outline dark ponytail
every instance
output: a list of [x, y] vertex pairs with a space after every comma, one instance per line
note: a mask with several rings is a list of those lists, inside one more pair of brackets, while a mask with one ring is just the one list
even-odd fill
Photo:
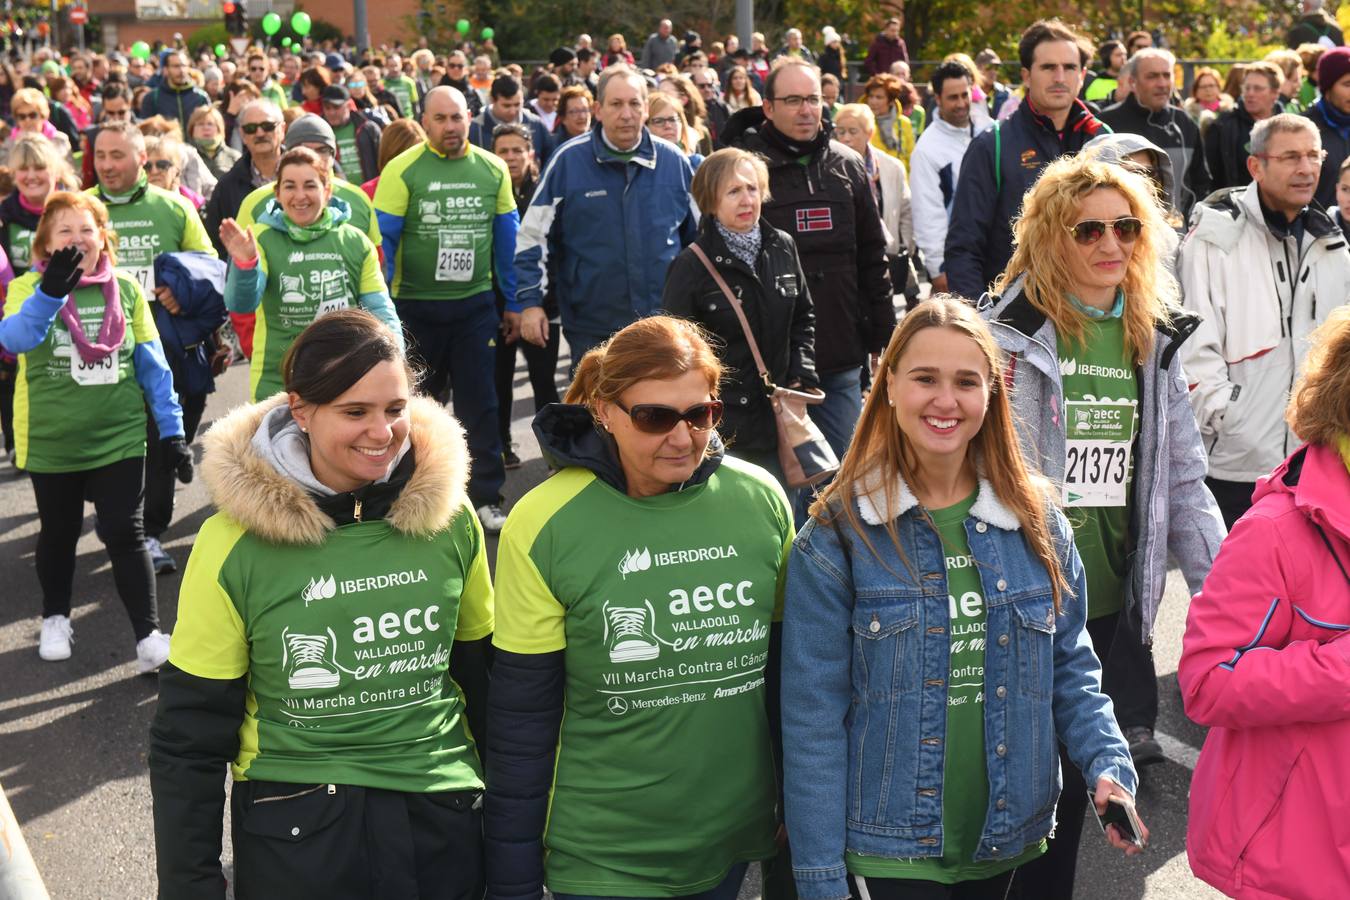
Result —
[[295, 394], [305, 403], [321, 405], [333, 402], [381, 362], [391, 362], [404, 367], [411, 391], [416, 388], [418, 377], [407, 361], [394, 334], [369, 312], [359, 309], [346, 309], [327, 314], [314, 321], [293, 342], [282, 360], [282, 377], [285, 390]]

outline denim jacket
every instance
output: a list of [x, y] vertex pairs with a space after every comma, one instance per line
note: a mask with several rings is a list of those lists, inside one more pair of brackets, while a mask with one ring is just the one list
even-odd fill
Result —
[[[943, 792], [944, 765], [950, 642], [947, 576], [942, 542], [912, 493], [896, 474], [891, 513], [878, 478], [855, 498], [868, 538], [881, 560], [841, 518], [838, 527], [812, 519], [797, 536], [790, 560], [785, 604], [782, 703], [786, 819], [801, 900], [832, 900], [848, 896], [844, 851], [891, 858], [941, 857]], [[1138, 780], [1108, 699], [1100, 690], [1101, 669], [1085, 628], [1085, 577], [1067, 519], [1053, 508], [1051, 525], [1060, 562], [1072, 590], [1055, 614], [1049, 577], [1021, 533], [1019, 521], [983, 479], [964, 526], [985, 595], [988, 640], [985, 659], [985, 749], [989, 787], [988, 811], [975, 860], [1011, 859], [1051, 832], [1061, 784], [1057, 741], [1062, 740], [1091, 785], [1105, 775], [1133, 794]], [[900, 559], [883, 523], [896, 518], [905, 560]]]

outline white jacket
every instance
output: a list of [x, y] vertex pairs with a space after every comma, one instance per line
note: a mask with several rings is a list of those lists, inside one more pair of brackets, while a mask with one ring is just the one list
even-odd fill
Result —
[[1300, 443], [1283, 421], [1293, 382], [1307, 354], [1309, 333], [1337, 307], [1350, 301], [1350, 251], [1339, 228], [1319, 208], [1310, 209], [1301, 246], [1290, 236], [1280, 239], [1268, 227], [1260, 206], [1256, 182], [1197, 205], [1192, 219], [1196, 223], [1181, 245], [1179, 270], [1185, 305], [1204, 319], [1193, 337], [1183, 345], [1183, 364], [1191, 389], [1191, 400], [1209, 456], [1209, 476], [1226, 481], [1253, 482], [1279, 465]]
[[951, 205], [955, 195], [963, 156], [976, 131], [973, 125], [958, 129], [935, 115], [916, 143], [910, 158], [910, 185], [914, 223], [914, 238], [923, 256], [923, 263], [930, 277], [938, 275], [942, 269]]
[[892, 256], [898, 253], [903, 239], [904, 246], [912, 252], [915, 241], [910, 189], [904, 164], [897, 158], [869, 147], [869, 153], [878, 173], [878, 183], [880, 188], [883, 225], [886, 231], [887, 241], [886, 253]]

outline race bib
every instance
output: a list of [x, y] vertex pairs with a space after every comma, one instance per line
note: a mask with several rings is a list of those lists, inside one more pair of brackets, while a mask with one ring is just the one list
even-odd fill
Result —
[[115, 350], [101, 359], [93, 362], [85, 362], [76, 349], [72, 346], [70, 358], [72, 379], [80, 386], [93, 386], [114, 385], [118, 383], [119, 361], [119, 350]]
[[320, 301], [314, 316], [315, 320], [330, 313], [349, 308], [346, 277], [342, 272], [323, 272], [320, 284]]
[[1064, 504], [1068, 507], [1122, 507], [1128, 503], [1127, 488], [1131, 449], [1134, 436], [1135, 401], [1093, 401], [1085, 400], [1065, 402], [1067, 424], [1064, 487]]
[[124, 271], [137, 281], [141, 288], [144, 295], [150, 299], [154, 298], [154, 292], [155, 283], [153, 266], [149, 267], [130, 267], [124, 268]]
[[475, 266], [475, 252], [472, 241], [472, 237], [469, 233], [441, 230], [439, 234], [439, 243], [435, 276], [437, 281], [462, 283], [472, 281]]

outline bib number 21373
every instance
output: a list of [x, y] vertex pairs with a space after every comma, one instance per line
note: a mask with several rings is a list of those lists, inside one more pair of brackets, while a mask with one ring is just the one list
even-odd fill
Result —
[[1097, 401], [1067, 401], [1066, 406], [1067, 426], [1064, 483], [1064, 503], [1070, 507], [1121, 507], [1128, 503], [1127, 485], [1134, 428], [1135, 403], [1131, 402]]

